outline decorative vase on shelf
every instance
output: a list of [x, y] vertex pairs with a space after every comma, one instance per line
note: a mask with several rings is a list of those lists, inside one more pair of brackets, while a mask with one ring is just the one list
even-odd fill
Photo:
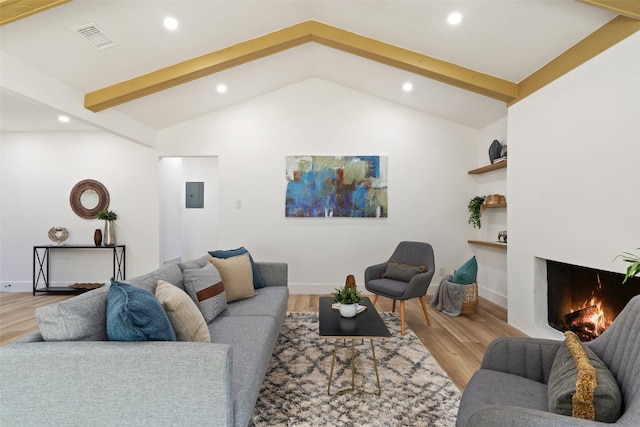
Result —
[[356, 316], [357, 312], [357, 308], [356, 304], [341, 304], [340, 306], [340, 310], [339, 310], [342, 317], [351, 318]]
[[109, 221], [105, 221], [105, 226], [103, 238], [104, 238], [104, 242], [103, 242], [105, 246], [114, 246], [115, 244], [115, 231], [113, 221], [107, 220]]
[[95, 246], [101, 246], [102, 242], [102, 233], [101, 229], [96, 229], [94, 232], [94, 240]]

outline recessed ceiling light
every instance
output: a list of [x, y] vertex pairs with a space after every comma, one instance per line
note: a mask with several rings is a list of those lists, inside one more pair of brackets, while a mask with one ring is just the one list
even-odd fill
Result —
[[448, 15], [448, 20], [449, 24], [453, 25], [457, 25], [461, 23], [462, 19], [462, 14], [458, 12], [453, 12]]
[[407, 82], [402, 85], [402, 89], [406, 92], [408, 92], [412, 91], [413, 87], [413, 85], [411, 83]]
[[217, 85], [216, 89], [218, 93], [225, 93], [227, 90], [227, 86], [224, 84], [221, 84]]
[[58, 115], [58, 121], [60, 121], [62, 123], [68, 123], [70, 122], [70, 118], [69, 117], [64, 115], [60, 115], [59, 117]]
[[172, 31], [177, 29], [178, 25], [178, 21], [174, 18], [172, 17], [168, 17], [164, 19], [163, 24], [165, 28]]

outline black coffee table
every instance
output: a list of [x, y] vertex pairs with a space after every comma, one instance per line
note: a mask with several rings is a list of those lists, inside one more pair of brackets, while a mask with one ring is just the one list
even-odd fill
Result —
[[[345, 318], [340, 315], [339, 311], [332, 308], [333, 299], [329, 297], [320, 297], [319, 302], [319, 333], [322, 337], [335, 340], [327, 393], [331, 396], [331, 386], [338, 344], [340, 340], [351, 339], [351, 388], [340, 390], [337, 394], [352, 392], [370, 393], [380, 396], [381, 388], [374, 347], [373, 340], [389, 338], [391, 334], [368, 298], [362, 298], [360, 305], [367, 306], [366, 310], [358, 314], [353, 318]], [[369, 392], [355, 387], [355, 343], [356, 339], [369, 339], [371, 347], [372, 356], [377, 383], [377, 392]]]

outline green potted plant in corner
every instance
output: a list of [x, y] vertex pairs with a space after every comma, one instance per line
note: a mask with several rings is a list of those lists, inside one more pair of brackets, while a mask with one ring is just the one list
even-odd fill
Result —
[[351, 318], [349, 317], [354, 317], [357, 313], [357, 303], [359, 303], [361, 298], [360, 293], [355, 287], [336, 288], [335, 292], [332, 294], [334, 303], [340, 303], [340, 312], [341, 316]]
[[98, 212], [97, 218], [105, 221], [104, 238], [103, 242], [105, 246], [115, 246], [115, 231], [113, 222], [117, 219], [117, 214], [110, 210], [106, 209]]
[[480, 217], [482, 212], [481, 210], [486, 196], [477, 196], [470, 200], [468, 205], [468, 209], [470, 213], [470, 216], [468, 222], [470, 224], [475, 228], [481, 229], [481, 222]]
[[624, 284], [631, 278], [638, 276], [640, 273], [640, 256], [626, 252], [620, 255], [619, 255], [623, 260], [629, 264], [627, 267], [626, 273], [624, 279], [622, 283]]

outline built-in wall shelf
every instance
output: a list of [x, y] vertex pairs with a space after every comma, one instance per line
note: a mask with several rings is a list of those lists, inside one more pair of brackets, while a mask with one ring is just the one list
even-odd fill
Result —
[[498, 162], [492, 164], [475, 169], [468, 171], [468, 174], [481, 174], [492, 171], [502, 169], [507, 167], [507, 160], [502, 161]]
[[507, 244], [505, 243], [488, 241], [472, 240], [468, 240], [468, 243], [471, 244], [486, 246], [496, 248], [507, 250]]
[[505, 202], [506, 203], [502, 203], [492, 204], [484, 205], [484, 208], [505, 208], [507, 207], [507, 203]]

